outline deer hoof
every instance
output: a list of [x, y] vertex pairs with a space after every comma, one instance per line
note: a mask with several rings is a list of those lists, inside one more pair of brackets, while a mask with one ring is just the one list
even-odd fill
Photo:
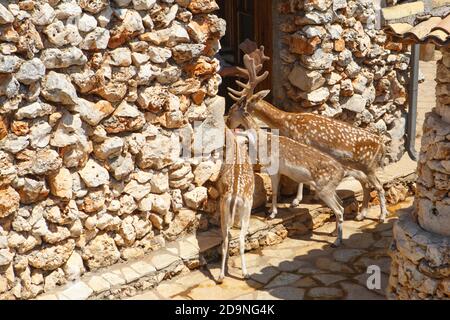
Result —
[[277, 214], [275, 211], [274, 213], [273, 213], [268, 217], [271, 219], [275, 219]]
[[248, 273], [244, 273], [246, 274], [243, 274], [243, 278], [246, 280], [250, 279], [250, 275]]
[[222, 275], [220, 276], [219, 277], [217, 281], [218, 284], [222, 284], [224, 280], [224, 276]]
[[337, 240], [332, 244], [331, 245], [332, 248], [337, 248], [341, 246], [341, 240], [337, 239], [339, 240]]
[[363, 214], [361, 213], [357, 215], [355, 219], [357, 221], [361, 221], [365, 220], [366, 217], [365, 214]]
[[296, 199], [292, 202], [291, 206], [294, 208], [299, 206], [301, 202], [301, 201], [300, 199]]

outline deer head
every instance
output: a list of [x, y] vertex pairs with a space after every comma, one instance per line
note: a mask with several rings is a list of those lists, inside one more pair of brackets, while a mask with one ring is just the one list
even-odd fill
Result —
[[245, 96], [233, 105], [230, 110], [227, 121], [227, 125], [230, 129], [234, 129], [242, 125], [246, 127], [245, 119], [251, 116], [248, 110], [252, 108], [257, 103], [261, 100], [265, 98], [270, 92], [270, 90], [264, 90], [252, 95], [250, 99], [247, 100]]
[[239, 87], [241, 87], [241, 91], [230, 88], [228, 88], [230, 97], [235, 101], [235, 104], [231, 107], [227, 123], [229, 127], [233, 129], [241, 125], [244, 114], [248, 108], [252, 108], [254, 104], [265, 98], [271, 90], [265, 90], [255, 94], [255, 90], [258, 85], [266, 79], [270, 72], [266, 71], [263, 74], [258, 76], [258, 73], [262, 70], [264, 62], [270, 59], [269, 57], [265, 56], [263, 46], [259, 48], [250, 53], [244, 55], [244, 63], [245, 69], [239, 67], [239, 71], [246, 75], [248, 78], [248, 82], [244, 83], [238, 80], [236, 82]]

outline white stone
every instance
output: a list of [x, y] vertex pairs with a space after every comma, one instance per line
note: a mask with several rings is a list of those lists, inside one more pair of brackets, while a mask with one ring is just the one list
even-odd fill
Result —
[[193, 190], [184, 194], [183, 198], [185, 202], [188, 207], [193, 209], [197, 209], [206, 201], [208, 197], [207, 190], [205, 187], [198, 187]]
[[109, 174], [107, 170], [101, 166], [93, 159], [89, 159], [85, 166], [79, 173], [81, 177], [88, 187], [97, 187], [109, 183]]
[[64, 105], [72, 105], [76, 103], [77, 98], [77, 94], [75, 89], [67, 75], [50, 71], [45, 77], [43, 81], [42, 95], [48, 100], [54, 102], [61, 103]]
[[151, 188], [149, 184], [140, 184], [136, 181], [135, 180], [131, 180], [124, 188], [124, 192], [132, 196], [133, 196], [134, 199], [138, 201], [142, 199], [147, 196], [150, 192]]
[[55, 17], [55, 12], [53, 8], [49, 4], [45, 2], [43, 4], [42, 2], [35, 5], [35, 8], [32, 14], [31, 18], [32, 22], [36, 25], [42, 26], [50, 24], [54, 19]]
[[107, 47], [110, 36], [110, 34], [108, 30], [100, 27], [96, 27], [95, 29], [86, 35], [83, 41], [80, 46], [81, 49], [86, 50], [97, 50], [106, 49]]
[[325, 83], [325, 79], [320, 72], [308, 70], [300, 65], [294, 67], [288, 77], [291, 84], [302, 90], [307, 92], [315, 90], [321, 87]]
[[59, 4], [56, 11], [56, 17], [59, 19], [64, 20], [70, 17], [77, 17], [81, 15], [82, 14], [82, 10], [78, 5], [77, 3], [73, 2], [64, 2], [60, 4]]
[[81, 255], [78, 252], [74, 251], [67, 261], [63, 267], [63, 270], [68, 280], [76, 280], [80, 278], [81, 276], [85, 271], [85, 269]]
[[78, 27], [79, 31], [84, 32], [89, 32], [93, 30], [97, 27], [97, 20], [92, 16], [88, 14], [84, 13], [83, 13], [81, 17], [79, 18], [78, 23]]
[[42, 53], [40, 58], [44, 64], [47, 69], [64, 68], [74, 65], [84, 65], [87, 61], [86, 57], [81, 50], [75, 47], [68, 47], [70, 48], [61, 49], [55, 48], [45, 49]]
[[156, 1], [157, 0], [132, 0], [134, 9], [137, 10], [148, 10], [152, 8], [155, 5]]
[[165, 63], [172, 55], [172, 51], [169, 49], [154, 46], [150, 46], [147, 52], [151, 61], [155, 63]]
[[94, 150], [94, 152], [97, 158], [102, 159], [106, 159], [118, 156], [122, 151], [122, 149], [124, 145], [124, 143], [122, 139], [118, 137], [110, 137], [112, 138], [108, 138]]
[[30, 60], [23, 63], [18, 71], [15, 76], [17, 80], [25, 84], [30, 84], [34, 82], [38, 81], [44, 77], [45, 73], [45, 66], [39, 58], [34, 58]]
[[0, 24], [8, 24], [13, 22], [14, 21], [14, 17], [11, 12], [0, 3]]
[[40, 121], [33, 125], [30, 129], [30, 135], [29, 133], [30, 143], [31, 147], [36, 148], [43, 148], [47, 146], [49, 144], [50, 140], [50, 133], [52, 132], [52, 128], [48, 123], [44, 121]]
[[111, 59], [110, 64], [116, 66], [124, 66], [122, 67], [130, 66], [132, 62], [131, 55], [131, 51], [127, 48], [117, 48], [117, 49], [110, 51], [109, 54]]
[[34, 119], [34, 118], [46, 116], [52, 114], [56, 109], [54, 106], [40, 102], [35, 102], [28, 105], [26, 105], [22, 107], [17, 111], [15, 115], [16, 119], [21, 120], [26, 118], [27, 119]]
[[347, 99], [346, 100], [341, 106], [344, 110], [345, 109], [352, 111], [356, 113], [359, 113], [366, 109], [367, 101], [368, 100], [364, 99], [361, 95], [353, 95], [353, 96]]
[[74, 284], [72, 284], [65, 290], [60, 293], [62, 296], [70, 300], [84, 300], [88, 299], [93, 292], [93, 290], [86, 284], [82, 281], [79, 281]]

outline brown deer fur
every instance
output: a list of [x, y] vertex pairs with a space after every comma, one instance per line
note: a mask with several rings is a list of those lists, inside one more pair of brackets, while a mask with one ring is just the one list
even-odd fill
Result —
[[258, 148], [266, 149], [258, 152], [259, 159], [261, 166], [265, 168], [272, 167], [275, 169], [268, 172], [271, 178], [273, 195], [272, 198], [272, 213], [271, 218], [275, 218], [277, 214], [277, 196], [279, 183], [281, 175], [287, 176], [301, 184], [305, 183], [313, 187], [317, 192], [318, 197], [321, 199], [332, 209], [336, 216], [336, 226], [337, 238], [333, 246], [338, 246], [342, 241], [342, 228], [344, 209], [336, 192], [337, 187], [344, 177], [345, 171], [342, 165], [332, 157], [314, 148], [298, 142], [286, 137], [274, 135], [263, 132], [243, 106], [235, 105], [232, 109], [229, 117], [227, 121], [230, 128], [236, 128], [242, 124], [248, 131], [250, 140]]
[[[262, 68], [262, 64], [255, 65], [254, 55], [262, 56], [257, 60], [263, 61], [268, 59], [264, 55], [264, 47], [244, 57], [244, 62], [246, 66], [246, 73], [250, 79], [247, 84], [236, 82], [244, 90], [238, 91], [229, 88], [232, 96], [240, 105], [245, 98], [245, 106], [250, 114], [264, 122], [272, 129], [279, 129], [279, 134], [312, 146], [332, 156], [347, 168], [347, 173], [357, 179], [362, 184], [364, 195], [362, 209], [357, 219], [361, 220], [365, 218], [370, 200], [370, 192], [368, 185], [374, 186], [378, 193], [381, 207], [380, 220], [385, 221], [387, 213], [384, 189], [375, 172], [383, 165], [385, 150], [381, 137], [361, 128], [357, 128], [343, 122], [323, 116], [309, 113], [291, 113], [282, 111], [262, 99], [267, 93], [253, 97], [254, 91], [261, 78], [267, 77], [267, 72], [258, 78], [257, 74]], [[302, 201], [302, 185], [300, 185], [298, 195], [292, 204], [296, 206]]]
[[253, 167], [245, 147], [239, 143], [234, 135], [229, 129], [225, 129], [226, 143], [226, 149], [225, 147], [226, 156], [217, 185], [219, 191], [221, 195], [220, 200], [221, 227], [223, 237], [222, 252], [222, 262], [221, 271], [218, 282], [222, 283], [224, 279], [229, 246], [229, 232], [231, 227], [238, 221], [241, 227], [240, 238], [240, 252], [242, 264], [242, 271], [245, 278], [247, 278], [248, 274], [245, 261], [245, 237], [248, 231], [253, 200], [254, 186], [254, 178]]

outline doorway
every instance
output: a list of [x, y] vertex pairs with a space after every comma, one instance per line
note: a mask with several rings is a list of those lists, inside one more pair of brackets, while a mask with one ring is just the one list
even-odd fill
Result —
[[[221, 40], [222, 49], [220, 53], [225, 62], [234, 66], [243, 66], [243, 54], [238, 45], [247, 39], [257, 42], [258, 46], [263, 45], [265, 48], [265, 53], [272, 59], [264, 64], [264, 70], [270, 71], [269, 77], [262, 83], [258, 86], [258, 90], [271, 89], [272, 85], [272, 62], [273, 56], [272, 31], [272, 0], [217, 0], [220, 8], [219, 16], [227, 21], [227, 28], [225, 36]], [[219, 94], [223, 96], [227, 97], [227, 106], [231, 106], [233, 100], [228, 97], [226, 88], [231, 87], [236, 88], [235, 78], [224, 78]], [[271, 101], [271, 96], [269, 96], [267, 101]]]

